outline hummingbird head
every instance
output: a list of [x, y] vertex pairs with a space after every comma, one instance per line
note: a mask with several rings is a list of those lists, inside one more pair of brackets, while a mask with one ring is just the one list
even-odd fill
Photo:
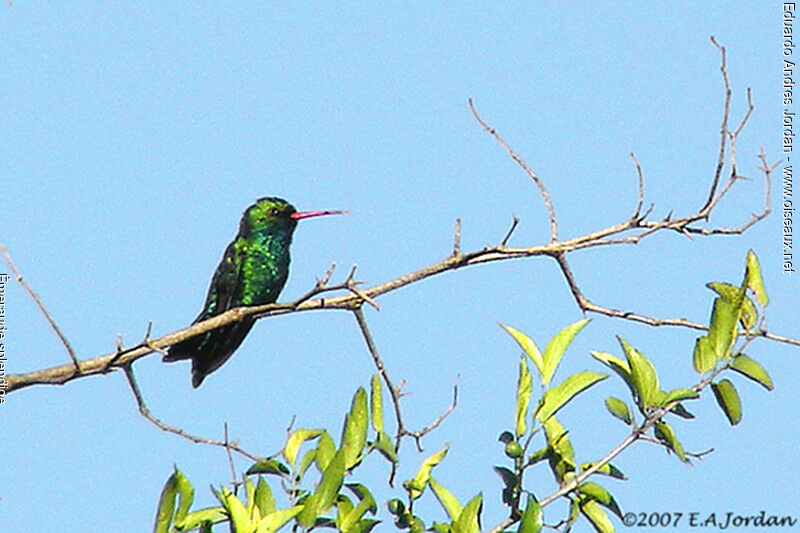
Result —
[[328, 215], [341, 214], [346, 211], [331, 210], [319, 211], [298, 212], [293, 206], [283, 199], [274, 197], [266, 197], [259, 200], [245, 211], [240, 224], [240, 235], [248, 235], [254, 233], [276, 233], [291, 236], [299, 219]]

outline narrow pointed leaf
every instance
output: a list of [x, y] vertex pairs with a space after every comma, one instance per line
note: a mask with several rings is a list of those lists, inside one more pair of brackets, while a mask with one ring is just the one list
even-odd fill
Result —
[[299, 515], [303, 510], [305, 506], [299, 505], [287, 509], [275, 511], [265, 516], [259, 521], [257, 533], [272, 533], [277, 531], [281, 528], [288, 522]]
[[658, 378], [654, 366], [646, 356], [633, 347], [619, 336], [618, 339], [622, 347], [631, 370], [631, 376], [632, 384], [639, 399], [641, 408], [646, 409], [656, 406], [658, 404], [660, 388]]
[[269, 474], [278, 475], [283, 477], [287, 476], [291, 473], [288, 467], [278, 460], [272, 459], [273, 460], [260, 461], [256, 463], [248, 469], [246, 473], [247, 475], [262, 474]]
[[758, 317], [758, 312], [756, 307], [752, 300], [747, 296], [742, 289], [731, 284], [722, 282], [711, 282], [705, 285], [711, 289], [719, 295], [726, 301], [736, 306], [741, 306], [741, 311], [740, 320], [743, 326], [747, 329], [751, 329], [756, 325]]
[[541, 508], [539, 504], [534, 497], [529, 495], [528, 498], [526, 508], [522, 515], [517, 533], [538, 533], [541, 531], [543, 523], [543, 516]]
[[742, 412], [740, 399], [735, 387], [728, 379], [723, 379], [716, 383], [711, 384], [713, 392], [718, 404], [729, 421], [731, 425], [737, 425], [741, 420]]
[[227, 487], [222, 487], [221, 494], [222, 504], [229, 516], [233, 527], [233, 531], [246, 531], [250, 528], [251, 524], [250, 518], [245, 506]]
[[662, 401], [662, 405], [666, 405], [672, 402], [677, 401], [681, 401], [689, 399], [695, 399], [699, 398], [699, 393], [692, 389], [684, 388], [677, 388], [679, 389], [674, 389], [665, 394]]
[[[254, 516], [254, 511], [256, 507], [255, 496], [256, 487], [248, 477], [245, 477], [245, 481], [246, 501], [246, 509], [250, 517]], [[260, 517], [260, 509], [258, 512]]]
[[430, 476], [429, 483], [437, 499], [448, 515], [451, 522], [457, 520], [462, 512], [463, 508], [462, 506], [450, 491], [436, 481], [434, 477]]
[[295, 466], [297, 457], [300, 447], [305, 441], [319, 437], [324, 431], [320, 429], [314, 430], [300, 428], [292, 433], [288, 439], [283, 451], [283, 455], [290, 465]]
[[394, 463], [398, 462], [395, 446], [388, 434], [383, 431], [380, 431], [377, 436], [376, 440], [373, 444], [378, 451], [385, 457]]
[[517, 475], [512, 471], [508, 468], [503, 466], [493, 466], [495, 471], [501, 478], [503, 482], [506, 487], [511, 487], [516, 486], [517, 482]]
[[625, 423], [630, 425], [632, 418], [627, 404], [618, 398], [610, 396], [605, 399], [605, 406], [611, 414]]
[[590, 319], [583, 319], [564, 328], [548, 342], [543, 355], [542, 381], [545, 386], [549, 385], [552, 378], [567, 348], [577, 334], [583, 329]]
[[259, 510], [262, 517], [267, 515], [276, 511], [276, 505], [273, 494], [269, 485], [265, 482], [263, 478], [259, 478], [255, 493], [255, 503]]
[[543, 357], [533, 340], [523, 333], [509, 326], [500, 324], [502, 328], [506, 330], [519, 345], [524, 352], [529, 356], [534, 363], [541, 374], [543, 370]]
[[605, 488], [598, 484], [593, 482], [585, 482], [578, 486], [578, 492], [583, 495], [588, 497], [594, 500], [611, 511], [621, 519], [624, 517], [617, 503], [611, 494]]
[[316, 458], [318, 449], [316, 448], [307, 451], [300, 460], [297, 469], [297, 473], [298, 481], [302, 479], [308, 469], [314, 462]]
[[746, 266], [746, 285], [752, 290], [756, 297], [756, 299], [763, 308], [768, 304], [768, 299], [762, 277], [759, 262], [754, 252], [750, 250], [747, 255]]
[[736, 337], [738, 316], [739, 314], [738, 309], [721, 298], [716, 298], [713, 306], [711, 322], [709, 326], [708, 338], [709, 345], [715, 356], [716, 360], [722, 360], [727, 357]]
[[693, 360], [693, 364], [696, 371], [702, 374], [710, 371], [714, 369], [717, 360], [714, 352], [707, 335], [701, 337], [697, 338], [694, 351]]
[[314, 457], [320, 472], [324, 472], [335, 455], [337, 450], [333, 439], [327, 431], [323, 431], [319, 437], [319, 440], [316, 448], [316, 452]]
[[516, 415], [516, 435], [518, 439], [527, 432], [527, 421], [528, 411], [532, 389], [532, 378], [527, 363], [527, 359], [524, 355], [520, 360], [517, 396]]
[[350, 412], [346, 418], [343, 432], [342, 447], [345, 451], [345, 465], [348, 470], [359, 463], [361, 459], [361, 454], [366, 443], [368, 425], [369, 421], [366, 392], [363, 387], [359, 387], [354, 396]]
[[432, 469], [445, 457], [449, 448], [449, 444], [446, 444], [441, 450], [425, 459], [422, 465], [413, 479], [407, 481], [403, 484], [409, 492], [412, 499], [416, 499], [420, 497], [430, 478]]
[[167, 533], [173, 523], [173, 518], [175, 507], [175, 499], [177, 492], [177, 478], [178, 470], [176, 469], [169, 477], [162, 490], [157, 511], [154, 529], [155, 533]]
[[758, 383], [770, 391], [774, 389], [773, 383], [770, 377], [764, 368], [758, 363], [744, 354], [740, 354], [731, 362], [731, 368], [750, 379]]
[[589, 371], [583, 371], [569, 377], [557, 386], [546, 391], [538, 408], [536, 414], [536, 418], [543, 422], [552, 416], [568, 402], [578, 394], [602, 380], [608, 377], [608, 375]]
[[670, 412], [682, 418], [687, 419], [694, 419], [695, 417], [691, 412], [686, 409], [683, 405], [679, 403], [670, 409]]
[[373, 428], [378, 432], [384, 431], [384, 423], [382, 397], [382, 384], [379, 375], [372, 375], [371, 384], [371, 411], [372, 415], [371, 419]]
[[175, 523], [183, 520], [187, 513], [193, 502], [194, 492], [193, 486], [177, 467], [175, 468], [176, 482], [176, 487], [178, 494], [178, 505], [176, 510], [174, 519]]
[[545, 431], [549, 450], [548, 458], [550, 467], [556, 479], [560, 482], [570, 473], [574, 471], [576, 467], [575, 452], [566, 431], [554, 416], [548, 419], [542, 424]]
[[302, 526], [307, 528], [313, 526], [319, 514], [326, 512], [333, 504], [342, 485], [345, 469], [345, 452], [343, 447], [336, 454], [326, 469], [319, 484], [313, 494], [308, 497], [304, 502], [303, 508], [298, 517], [298, 520]]
[[656, 437], [662, 442], [668, 446], [668, 448], [675, 452], [681, 460], [687, 463], [690, 462], [684, 451], [682, 446], [676, 437], [673, 429], [666, 422], [660, 421], [656, 421], [654, 425], [654, 432]]
[[223, 507], [204, 508], [203, 509], [189, 513], [180, 521], [175, 521], [175, 527], [177, 531], [190, 531], [199, 528], [205, 524], [215, 524], [227, 520], [228, 516]]
[[453, 533], [480, 533], [480, 515], [482, 507], [482, 494], [479, 493], [465, 505], [457, 520], [453, 524]]
[[[606, 463], [599, 468], [595, 473], [608, 476], [613, 478], [622, 480], [626, 480], [627, 478], [624, 473], [611, 463]], [[580, 470], [583, 471], [587, 470], [592, 467], [595, 463], [589, 462], [580, 465]]]
[[614, 533], [613, 525], [605, 512], [596, 501], [591, 499], [581, 500], [580, 507], [580, 511], [587, 519], [598, 533]]
[[349, 483], [344, 485], [359, 498], [359, 503], [364, 503], [366, 511], [374, 515], [377, 511], [377, 504], [372, 494], [365, 485], [358, 483]]

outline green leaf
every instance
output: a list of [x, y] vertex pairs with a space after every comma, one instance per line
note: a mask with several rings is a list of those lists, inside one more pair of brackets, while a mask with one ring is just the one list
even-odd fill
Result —
[[272, 533], [277, 531], [281, 528], [288, 522], [297, 516], [303, 511], [304, 507], [303, 505], [297, 505], [288, 509], [275, 511], [265, 516], [259, 521], [257, 533]]
[[580, 511], [589, 521], [598, 533], [614, 533], [613, 525], [605, 512], [599, 505], [597, 502], [591, 499], [587, 499], [580, 502]]
[[568, 473], [574, 472], [576, 464], [574, 449], [568, 436], [566, 431], [554, 416], [542, 423], [546, 435], [549, 451], [548, 457], [551, 470], [558, 481], [561, 482]]
[[173, 518], [175, 507], [175, 499], [177, 492], [177, 479], [178, 471], [176, 467], [174, 472], [169, 477], [162, 490], [157, 511], [154, 529], [155, 533], [168, 533], [173, 522]]
[[453, 524], [452, 533], [480, 533], [480, 515], [482, 507], [482, 494], [479, 493], [465, 505], [457, 520]]
[[593, 357], [604, 364], [619, 375], [631, 388], [631, 371], [628, 362], [608, 353], [591, 350], [590, 353]]
[[495, 471], [501, 478], [503, 482], [506, 487], [512, 487], [516, 486], [517, 482], [517, 475], [512, 471], [508, 468], [503, 466], [493, 466]]
[[265, 482], [263, 478], [259, 478], [258, 484], [256, 488], [254, 500], [255, 500], [255, 504], [258, 508], [262, 517], [267, 515], [276, 511], [276, 505], [273, 494], [269, 485]]
[[236, 532], [250, 530], [252, 525], [249, 514], [245, 506], [228, 488], [223, 486], [220, 493], [217, 494], [230, 519], [232, 526], [232, 530]]
[[773, 383], [770, 377], [764, 368], [758, 363], [744, 354], [741, 354], [734, 358], [730, 366], [734, 370], [748, 378], [758, 383], [770, 391], [774, 389]]
[[549, 385], [554, 374], [567, 348], [577, 334], [583, 329], [590, 319], [583, 319], [564, 328], [548, 342], [543, 355], [542, 378], [542, 382], [545, 386]]
[[740, 320], [743, 326], [747, 329], [751, 329], [756, 325], [758, 317], [758, 312], [756, 307], [752, 300], [744, 294], [744, 290], [729, 283], [719, 282], [709, 282], [706, 286], [711, 289], [719, 295], [726, 301], [736, 306], [741, 306], [741, 313]]
[[523, 351], [529, 356], [534, 363], [541, 375], [543, 371], [543, 357], [533, 340], [523, 333], [507, 325], [500, 324], [501, 327], [507, 331], [518, 344]]
[[676, 415], [685, 419], [692, 419], [696, 417], [681, 404], [679, 403], [670, 409], [670, 412]]
[[190, 507], [193, 501], [194, 493], [193, 487], [186, 477], [175, 466], [175, 478], [178, 495], [178, 506], [174, 516], [175, 523], [182, 521], [187, 514]]
[[593, 482], [585, 482], [578, 486], [577, 490], [581, 494], [594, 500], [611, 511], [621, 519], [624, 517], [617, 503], [613, 497], [605, 488], [598, 484]]
[[[256, 515], [255, 494], [256, 487], [249, 478], [245, 476], [244, 483], [245, 481], [246, 500], [247, 504], [246, 509], [250, 517], [254, 517]], [[260, 518], [260, 508], [257, 512]]]
[[713, 352], [716, 360], [722, 360], [727, 357], [736, 337], [738, 317], [739, 313], [737, 308], [733, 305], [720, 298], [716, 298], [714, 302], [710, 326], [707, 336], [709, 340], [709, 346]]
[[696, 371], [702, 374], [713, 370], [716, 364], [716, 357], [713, 350], [708, 336], [704, 336], [697, 338], [694, 351], [693, 360], [693, 364]]
[[546, 391], [536, 412], [536, 418], [542, 422], [554, 415], [557, 411], [578, 394], [600, 381], [608, 377], [608, 375], [589, 371], [583, 371], [569, 377], [557, 386]]
[[363, 531], [358, 525], [366, 512], [369, 512], [374, 515], [377, 510], [377, 505], [374, 498], [366, 486], [357, 483], [345, 485], [360, 499], [359, 504], [347, 513], [340, 521], [340, 529], [345, 532], [358, 531]]
[[530, 372], [528, 368], [527, 359], [524, 355], [520, 360], [519, 376], [518, 383], [516, 413], [516, 435], [518, 439], [527, 432], [527, 421], [528, 411], [532, 389], [532, 380]]
[[461, 514], [463, 509], [462, 505], [458, 501], [450, 491], [436, 481], [434, 477], [429, 477], [429, 484], [437, 499], [448, 515], [451, 521], [457, 520]]
[[670, 391], [664, 394], [661, 405], [664, 406], [672, 402], [677, 401], [681, 401], [689, 399], [695, 399], [699, 398], [699, 393], [693, 389], [683, 388], [678, 388]]
[[673, 429], [665, 422], [659, 420], [654, 423], [654, 432], [656, 437], [678, 455], [679, 458], [686, 463], [690, 462], [684, 451], [682, 446], [676, 437]]
[[630, 425], [632, 420], [628, 405], [623, 401], [618, 398], [610, 396], [605, 399], [605, 404], [609, 412], [615, 417]]
[[745, 278], [747, 287], [751, 289], [755, 295], [757, 300], [762, 307], [765, 307], [768, 303], [768, 299], [762, 277], [759, 263], [755, 253], [751, 250], [749, 250], [747, 255], [746, 264], [746, 273]]
[[287, 476], [291, 473], [288, 467], [278, 460], [274, 459], [270, 460], [257, 462], [246, 471], [246, 475], [263, 474], [269, 474], [278, 475], [283, 477]]
[[411, 499], [416, 499], [420, 497], [430, 478], [432, 469], [445, 457], [449, 448], [449, 444], [446, 444], [441, 450], [425, 459], [422, 465], [413, 479], [405, 481], [404, 485], [409, 492]]
[[325, 431], [321, 429], [312, 430], [301, 428], [292, 433], [288, 439], [283, 451], [283, 455], [288, 462], [294, 467], [296, 464], [296, 460], [300, 447], [305, 441], [319, 437]]
[[384, 423], [382, 397], [382, 384], [379, 375], [372, 375], [371, 382], [371, 399], [372, 427], [378, 432], [382, 432], [384, 429]]
[[367, 394], [363, 387], [359, 387], [354, 396], [350, 412], [346, 417], [343, 431], [342, 444], [342, 448], [345, 453], [345, 466], [347, 471], [360, 462], [362, 452], [366, 443], [368, 425], [369, 421], [367, 402]]
[[205, 524], [215, 524], [223, 521], [227, 521], [228, 517], [223, 507], [218, 506], [216, 507], [203, 509], [189, 513], [180, 521], [175, 521], [175, 529], [178, 531], [189, 531], [200, 528]]
[[[624, 473], [612, 464], [610, 463], [604, 463], [599, 469], [595, 471], [595, 473], [608, 476], [613, 478], [622, 480], [626, 480], [627, 478]], [[595, 464], [592, 462], [588, 462], [580, 465], [580, 470], [583, 471], [587, 470]]]
[[396, 453], [395, 447], [389, 435], [383, 431], [379, 431], [373, 446], [385, 457], [393, 463], [398, 463], [398, 457]]
[[620, 337], [617, 337], [622, 347], [631, 370], [631, 380], [635, 393], [638, 397], [640, 407], [644, 410], [657, 406], [658, 404], [660, 390], [659, 381], [654, 366], [646, 356], [634, 348], [626, 341]]
[[742, 411], [739, 396], [732, 382], [727, 379], [723, 379], [716, 383], [712, 383], [711, 387], [718, 404], [729, 421], [731, 425], [736, 425], [741, 421]]
[[541, 508], [539, 504], [533, 496], [529, 495], [526, 508], [522, 515], [517, 533], [538, 533], [541, 531], [543, 523], [543, 517]]
[[333, 439], [327, 431], [323, 431], [319, 437], [319, 441], [316, 448], [316, 452], [314, 457], [320, 472], [324, 472], [335, 455], [337, 450]]
[[298, 481], [302, 480], [309, 467], [313, 464], [316, 459], [317, 453], [317, 447], [306, 452], [300, 460], [299, 465], [297, 469], [297, 477]]
[[305, 500], [302, 511], [298, 516], [298, 520], [303, 527], [309, 528], [315, 523], [318, 515], [327, 511], [333, 504], [342, 485], [345, 471], [345, 449], [341, 448], [335, 455], [326, 469], [319, 484], [313, 494]]

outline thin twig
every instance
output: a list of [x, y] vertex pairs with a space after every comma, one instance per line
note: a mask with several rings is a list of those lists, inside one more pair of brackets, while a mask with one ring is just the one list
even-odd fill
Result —
[[0, 251], [11, 269], [17, 282], [21, 284], [34, 301], [64, 346], [74, 366], [74, 370], [76, 374], [80, 374], [81, 370], [79, 362], [73, 349], [70, 343], [52, 317], [41, 299], [34, 289], [24, 280], [22, 275], [14, 263], [6, 247], [0, 244]]
[[239, 484], [231, 450], [228, 431], [228, 427], [227, 422], [224, 422], [224, 441], [225, 449], [228, 459], [231, 470], [232, 476], [232, 482], [234, 489], [234, 495], [237, 495], [238, 489], [238, 484]]
[[204, 444], [221, 447], [234, 451], [254, 461], [265, 461], [266, 459], [245, 450], [236, 443], [228, 442], [227, 436], [225, 441], [220, 441], [197, 436], [189, 433], [179, 428], [169, 425], [157, 418], [150, 412], [145, 403], [131, 365], [128, 364], [123, 367], [127, 380], [136, 400], [139, 411], [142, 416], [163, 431], [169, 432], [196, 443]]
[[517, 226], [519, 222], [519, 217], [513, 216], [512, 224], [507, 233], [501, 242], [500, 248], [505, 248], [509, 240]]
[[496, 139], [499, 144], [506, 150], [513, 160], [517, 162], [535, 183], [544, 201], [548, 215], [550, 224], [550, 233], [551, 241], [554, 242], [558, 240], [557, 221], [551, 198], [543, 182], [521, 157], [511, 148], [495, 129], [489, 126], [478, 114], [471, 97], [468, 101], [472, 114], [481, 126]]
[[638, 219], [640, 215], [644, 200], [644, 186], [643, 173], [642, 168], [633, 152], [631, 152], [630, 156], [634, 164], [636, 170], [638, 181], [638, 197], [637, 206], [634, 212], [633, 219]]
[[456, 218], [454, 231], [453, 246], [453, 256], [458, 256], [461, 251], [461, 218]]
[[712, 208], [712, 204], [725, 162], [725, 149], [728, 138], [728, 124], [730, 112], [730, 107], [732, 91], [730, 85], [727, 70], [726, 48], [719, 44], [714, 36], [711, 36], [712, 43], [717, 47], [720, 52], [721, 58], [721, 64], [720, 69], [723, 79], [725, 95], [722, 122], [720, 128], [720, 148], [716, 168], [707, 201], [700, 210], [700, 213], [705, 213], [707, 218], [708, 211]]

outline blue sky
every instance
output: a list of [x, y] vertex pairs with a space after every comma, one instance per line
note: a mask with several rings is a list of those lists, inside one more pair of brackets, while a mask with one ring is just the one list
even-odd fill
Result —
[[[744, 113], [746, 87], [752, 87], [756, 110], [737, 147], [740, 173], [747, 176], [720, 205], [711, 223], [735, 227], [762, 207], [762, 181], [756, 156], [762, 146], [772, 162], [780, 159], [780, 3], [668, 2], [653, 10], [631, 1], [604, 5], [494, 2], [382, 4], [149, 2], [130, 4], [16, 1], [0, 14], [0, 238], [83, 359], [110, 352], [119, 333], [127, 345], [137, 343], [152, 319], [154, 336], [187, 326], [200, 308], [212, 273], [246, 206], [264, 195], [284, 196], [300, 209], [348, 208], [348, 216], [304, 222], [295, 234], [291, 275], [281, 299], [300, 296], [335, 260], [338, 280], [357, 262], [359, 278], [375, 284], [437, 261], [451, 251], [454, 218], [462, 217], [464, 251], [501, 241], [514, 215], [521, 220], [510, 244], [523, 247], [548, 240], [547, 218], [533, 184], [470, 115], [467, 98], [547, 183], [566, 238], [623, 221], [636, 205], [635, 175], [628, 154], [634, 151], [644, 169], [646, 202], [655, 204], [654, 216], [690, 213], [704, 201], [718, 150], [722, 86], [712, 34], [728, 47], [735, 121]], [[505, 464], [497, 436], [513, 424], [518, 349], [496, 324], [502, 321], [528, 333], [541, 345], [564, 326], [582, 318], [553, 260], [538, 258], [478, 266], [430, 279], [380, 298], [382, 311], [364, 310], [377, 344], [395, 381], [407, 380], [404, 407], [409, 425], [421, 428], [448, 405], [457, 374], [461, 383], [459, 408], [425, 441], [425, 455], [405, 444], [400, 480], [412, 476], [424, 456], [450, 441], [453, 447], [435, 475], [463, 501], [484, 491], [484, 524], [491, 527], [505, 517], [493, 464]], [[205, 487], [230, 481], [226, 454], [161, 432], [139, 416], [123, 375], [114, 373], [57, 386], [36, 386], [11, 394], [0, 408], [5, 468], [0, 507], [8, 531], [148, 530], [163, 483], [176, 463], [196, 486], [199, 507], [213, 502]], [[193, 433], [221, 438], [224, 421], [244, 447], [267, 455], [282, 447], [286, 425], [338, 429], [353, 392], [375, 371], [354, 321], [348, 313], [318, 312], [260, 320], [236, 355], [196, 391], [189, 384], [188, 365], [165, 365], [152, 355], [134, 366], [154, 414]], [[686, 449], [717, 451], [688, 468], [652, 444], [639, 444], [615, 461], [631, 480], [605, 483], [625, 511], [800, 515], [792, 494], [800, 461], [797, 436], [798, 349], [759, 340], [748, 351], [770, 371], [777, 389], [770, 393], [734, 377], [744, 403], [744, 420], [732, 429], [709, 396], [694, 405], [697, 421], [674, 423]], [[759, 253], [770, 297], [768, 329], [798, 338], [798, 279], [781, 273], [779, 211], [740, 237], [693, 239], [662, 233], [633, 246], [584, 250], [569, 257], [586, 296], [602, 304], [655, 316], [707, 320], [713, 295], [702, 285], [711, 280], [739, 281], [748, 248]], [[694, 384], [691, 356], [697, 332], [648, 327], [595, 316], [567, 354], [556, 380], [583, 369], [602, 370], [587, 350], [619, 351], [613, 335], [620, 334], [652, 358], [667, 388]], [[7, 367], [15, 373], [64, 363], [67, 354], [18, 284], [7, 288]], [[561, 416], [582, 460], [599, 457], [624, 437], [626, 429], [604, 412], [602, 398], [625, 393], [623, 383], [611, 378], [572, 403]], [[528, 485], [541, 496], [553, 491], [552, 477], [542, 467]], [[385, 465], [377, 459], [365, 466], [364, 479], [378, 486], [385, 478]], [[422, 508], [429, 518], [445, 519], [429, 495]], [[551, 523], [564, 513], [549, 511]]]

